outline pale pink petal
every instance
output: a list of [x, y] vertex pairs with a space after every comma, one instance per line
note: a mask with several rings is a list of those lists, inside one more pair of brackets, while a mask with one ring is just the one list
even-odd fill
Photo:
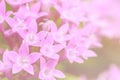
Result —
[[57, 25], [54, 23], [56, 22], [50, 21], [50, 24], [47, 25], [50, 26], [51, 30], [51, 32], [53, 32], [57, 31]]
[[69, 28], [69, 24], [67, 23], [64, 24], [60, 27], [59, 32], [64, 34], [67, 33], [67, 32]]
[[40, 57], [40, 70], [42, 70], [46, 65], [46, 60], [42, 57]]
[[57, 80], [53, 77], [49, 77], [51, 78], [47, 78], [46, 80]]
[[69, 62], [71, 63], [75, 62], [74, 61], [72, 58], [68, 57]]
[[31, 11], [37, 13], [39, 12], [41, 4], [39, 3], [41, 2], [37, 2], [31, 7]]
[[29, 28], [29, 32], [31, 32], [36, 33], [37, 31], [37, 22], [34, 20], [30, 21], [30, 22], [28, 30]]
[[23, 56], [27, 56], [29, 53], [29, 47], [26, 43], [22, 43], [19, 49], [19, 55]]
[[41, 73], [41, 69], [39, 73], [39, 78], [43, 80], [44, 79], [45, 80], [42, 72]]
[[[15, 51], [5, 51], [4, 55], [3, 56], [3, 61], [6, 63], [10, 62], [9, 61], [10, 59], [12, 62], [15, 62], [19, 56]], [[8, 59], [9, 59], [9, 60], [8, 60]]]
[[52, 59], [58, 59], [59, 57], [59, 55], [55, 53], [53, 54], [44, 54], [44, 56], [45, 56]]
[[32, 52], [29, 56], [31, 65], [32, 64], [35, 63], [40, 57], [41, 56], [40, 53], [35, 52], [33, 54]]
[[4, 0], [0, 0], [0, 8], [1, 6], [0, 11], [0, 15], [2, 12], [2, 16], [3, 14], [4, 16], [6, 9], [5, 1]]
[[37, 14], [38, 19], [40, 17], [47, 16], [49, 14], [45, 12], [41, 12]]
[[31, 45], [33, 46], [40, 47], [41, 46], [41, 42], [39, 41]]
[[17, 24], [17, 22], [12, 18], [8, 17], [7, 16], [6, 21], [12, 29], [13, 28], [16, 26], [13, 26]]
[[52, 36], [53, 35], [49, 34], [46, 39], [44, 43], [45, 44], [49, 44], [49, 45], [53, 44], [54, 41]]
[[43, 27], [43, 30], [48, 31], [54, 32], [57, 31], [57, 27], [55, 23], [53, 23], [55, 22], [50, 20], [48, 21], [45, 23], [44, 23], [42, 27]]
[[54, 69], [57, 64], [58, 64], [58, 60], [53, 59], [49, 59], [46, 64], [46, 68], [47, 67], [51, 69]]
[[24, 39], [26, 36], [27, 32], [23, 30], [20, 30], [19, 28], [18, 34]]
[[4, 67], [2, 66], [4, 65], [0, 60], [0, 71], [2, 71]]
[[83, 55], [82, 57], [85, 59], [88, 59], [88, 57], [96, 57], [97, 56], [95, 52], [91, 50], [85, 50], [87, 51], [83, 52], [82, 56]]
[[21, 71], [23, 69], [16, 64], [14, 64], [12, 68], [12, 73], [15, 74]]
[[83, 63], [84, 62], [83, 59], [82, 59], [78, 57], [77, 57], [73, 60], [78, 63]]
[[65, 76], [62, 72], [58, 70], [54, 70], [54, 72], [53, 72], [55, 77], [60, 78], [65, 78]]
[[47, 35], [47, 32], [45, 31], [41, 31], [37, 33], [37, 35], [39, 39], [39, 40], [43, 40]]
[[64, 47], [62, 45], [58, 44], [57, 44], [53, 46], [55, 47], [54, 48], [55, 52], [57, 52], [61, 51]]
[[28, 65], [30, 66], [23, 68], [24, 70], [32, 75], [34, 75], [34, 69], [32, 65]]
[[23, 19], [27, 18], [26, 17], [26, 13], [23, 14], [24, 11], [28, 12], [28, 11], [25, 6], [20, 6], [19, 10], [15, 13], [14, 13], [16, 18]]

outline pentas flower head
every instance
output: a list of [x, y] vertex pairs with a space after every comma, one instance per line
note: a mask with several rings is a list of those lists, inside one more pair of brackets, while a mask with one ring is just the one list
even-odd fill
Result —
[[8, 58], [9, 56], [10, 62], [11, 60], [13, 64], [12, 69], [12, 73], [14, 74], [20, 72], [22, 69], [29, 73], [33, 75], [34, 73], [34, 69], [32, 65], [34, 63], [40, 58], [40, 54], [38, 53], [34, 53], [36, 52], [29, 54], [29, 49], [27, 44], [23, 43], [22, 44], [19, 49], [18, 53], [14, 51], [9, 51]]
[[[95, 1], [97, 4], [94, 3], [94, 0], [90, 0], [90, 2], [87, 0], [35, 0], [0, 0], [0, 23], [1, 29], [0, 31], [5, 41], [8, 45], [11, 50], [10, 51], [6, 50], [3, 55], [2, 61], [0, 61], [0, 71], [5, 72], [3, 71], [11, 70], [12, 68], [12, 73], [14, 74], [19, 72], [23, 70], [33, 75], [34, 75], [34, 70], [32, 64], [36, 62], [39, 58], [40, 60], [40, 67], [39, 78], [42, 80], [56, 80], [55, 77], [58, 78], [65, 78], [64, 74], [60, 71], [55, 69], [55, 68], [59, 63], [60, 58], [65, 58], [60, 54], [63, 53], [70, 63], [76, 62], [78, 63], [82, 63], [90, 57], [94, 57], [96, 56], [95, 52], [92, 51], [91, 48], [96, 47], [101, 47], [101, 43], [100, 45], [97, 35], [98, 37], [99, 30], [101, 34], [103, 29], [100, 27], [104, 25], [104, 20], [107, 21], [105, 16], [107, 15], [103, 14], [108, 12], [106, 11], [101, 15], [101, 13], [99, 13], [103, 7], [107, 10], [109, 6], [105, 7], [101, 5], [100, 0]], [[6, 11], [6, 9], [9, 5], [12, 11]], [[9, 36], [9, 37], [2, 33], [5, 33], [9, 35], [12, 35], [13, 37]], [[114, 27], [115, 32], [117, 28], [119, 32], [119, 27]], [[111, 9], [115, 9], [115, 13], [116, 13], [118, 9], [114, 8]], [[38, 50], [39, 48], [39, 52], [35, 52], [37, 48]], [[117, 16], [118, 18], [119, 16], [119, 12], [118, 12]], [[113, 26], [108, 28], [113, 29]], [[107, 4], [108, 0], [104, 2]], [[9, 4], [6, 5], [5, 1]], [[97, 5], [98, 9], [95, 7]], [[91, 10], [94, 9], [96, 10]], [[119, 23], [119, 18], [118, 21]]]
[[102, 45], [101, 45], [97, 36], [98, 36], [96, 30], [97, 32], [97, 28], [92, 26], [92, 27], [88, 25], [89, 26], [85, 26], [82, 28], [78, 28], [74, 26], [69, 30], [69, 32], [72, 38], [69, 40], [73, 42], [78, 46], [83, 46], [87, 48], [96, 47], [102, 47]]
[[56, 63], [57, 65], [57, 60], [51, 60], [51, 59], [47, 61], [42, 57], [40, 59], [40, 67], [39, 78], [42, 80], [56, 80], [55, 77], [59, 78], [63, 78], [66, 76], [60, 71], [55, 69]]

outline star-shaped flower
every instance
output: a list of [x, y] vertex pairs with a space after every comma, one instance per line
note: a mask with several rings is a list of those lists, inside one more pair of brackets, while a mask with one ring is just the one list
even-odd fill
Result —
[[55, 60], [48, 60], [46, 63], [46, 61], [42, 56], [40, 59], [40, 69], [39, 78], [42, 80], [56, 80], [55, 77], [59, 78], [63, 78], [66, 76], [60, 71], [55, 69], [55, 67], [57, 63], [57, 61]]
[[30, 54], [29, 55], [29, 51], [28, 44], [27, 46], [24, 42], [20, 47], [18, 53], [14, 51], [9, 51], [9, 54], [8, 55], [10, 60], [13, 62], [12, 71], [13, 74], [20, 72], [22, 69], [29, 73], [33, 75], [34, 74], [34, 70], [32, 64], [36, 62], [40, 57], [40, 54], [36, 52], [34, 52]]

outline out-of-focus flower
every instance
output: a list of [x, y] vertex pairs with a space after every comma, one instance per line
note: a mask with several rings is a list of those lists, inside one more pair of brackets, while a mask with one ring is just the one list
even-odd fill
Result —
[[97, 80], [119, 80], [120, 79], [119, 75], [120, 77], [120, 70], [116, 65], [112, 64], [109, 69], [102, 73], [98, 76]]

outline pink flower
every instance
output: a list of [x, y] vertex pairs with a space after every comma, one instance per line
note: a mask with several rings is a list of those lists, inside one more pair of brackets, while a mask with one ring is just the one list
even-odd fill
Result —
[[[23, 41], [29, 45], [34, 46], [40, 47], [41, 45], [41, 41], [46, 37], [47, 33], [44, 31], [39, 31], [41, 32], [36, 31], [38, 30], [38, 28], [37, 24], [35, 20], [32, 20], [28, 26], [29, 26], [28, 31], [27, 33], [23, 33], [22, 35]], [[37, 34], [37, 32], [38, 32], [38, 33]]]
[[54, 40], [53, 40], [51, 35], [49, 34], [46, 39], [42, 41], [42, 46], [40, 50], [40, 53], [45, 56], [49, 58], [56, 59], [60, 58], [59, 57], [59, 56], [60, 55], [56, 54], [64, 48], [62, 45], [58, 44], [54, 44]]
[[[69, 42], [65, 49], [67, 59], [68, 59], [70, 63], [76, 62], [81, 63], [83, 63], [83, 59], [88, 59], [90, 57], [95, 57], [98, 55], [94, 54], [96, 53], [91, 50], [88, 49], [91, 47], [87, 44], [89, 44], [88, 41], [85, 40], [88, 40], [83, 38], [85, 37], [81, 37], [80, 33], [78, 36], [72, 38]], [[78, 37], [79, 35], [80, 39]]]
[[62, 45], [66, 46], [66, 41], [70, 40], [71, 37], [68, 33], [69, 28], [69, 24], [67, 23], [64, 24], [57, 30], [51, 32], [52, 35], [55, 42], [60, 43]]
[[85, 17], [87, 9], [86, 8], [86, 4], [83, 4], [85, 3], [79, 0], [74, 1], [72, 0], [59, 0], [58, 3], [57, 2], [54, 6], [55, 8], [59, 13], [61, 18], [66, 21], [72, 22], [74, 24], [79, 25], [80, 22], [85, 21], [86, 21], [86, 17]]
[[[20, 7], [17, 12], [14, 13], [15, 17], [18, 18], [25, 20], [29, 19], [27, 20], [31, 19], [34, 20], [32, 19], [37, 19], [44, 16], [48, 15], [48, 13], [44, 12], [40, 12], [40, 2], [35, 2], [37, 3], [32, 4], [32, 7], [31, 4], [28, 3], [25, 5], [20, 6]], [[22, 13], [25, 12], [24, 14]]]
[[113, 64], [111, 65], [110, 65], [109, 69], [101, 73], [96, 80], [104, 80], [102, 79], [107, 80], [119, 80], [120, 79], [119, 75], [120, 77], [120, 69], [117, 65]]
[[12, 31], [13, 32], [17, 32], [21, 37], [22, 35], [22, 34], [26, 32], [27, 31], [24, 31], [28, 29], [27, 25], [28, 27], [28, 21], [25, 21], [18, 18], [14, 18], [8, 17], [7, 16], [6, 21], [9, 25]]
[[10, 60], [11, 60], [13, 64], [12, 69], [12, 73], [14, 74], [20, 72], [22, 69], [29, 73], [33, 75], [34, 74], [34, 70], [32, 64], [36, 62], [40, 57], [40, 54], [36, 52], [29, 54], [29, 50], [28, 45], [27, 45], [23, 43], [20, 47], [18, 53], [14, 51], [9, 51], [9, 52], [8, 56]]
[[83, 63], [84, 60], [82, 59], [88, 59], [90, 57], [96, 57], [96, 55], [93, 51], [88, 49], [85, 47], [80, 47], [73, 45], [75, 44], [70, 45], [70, 43], [66, 48], [65, 50], [67, 59], [68, 59], [70, 63], [76, 62], [79, 63]]
[[57, 63], [55, 60], [50, 60], [46, 61], [42, 56], [40, 59], [40, 67], [39, 78], [42, 80], [56, 80], [55, 77], [59, 78], [63, 78], [66, 76], [60, 71], [55, 69], [55, 67]]
[[71, 41], [77, 45], [77, 46], [84, 47], [88, 48], [88, 49], [92, 47], [102, 47], [102, 45], [101, 45], [99, 40], [97, 36], [98, 36], [97, 33], [97, 28], [93, 26], [92, 27], [88, 25], [84, 26], [85, 27], [78, 29], [80, 28], [77, 28], [74, 26], [69, 30], [70, 34], [72, 37], [70, 40]]

